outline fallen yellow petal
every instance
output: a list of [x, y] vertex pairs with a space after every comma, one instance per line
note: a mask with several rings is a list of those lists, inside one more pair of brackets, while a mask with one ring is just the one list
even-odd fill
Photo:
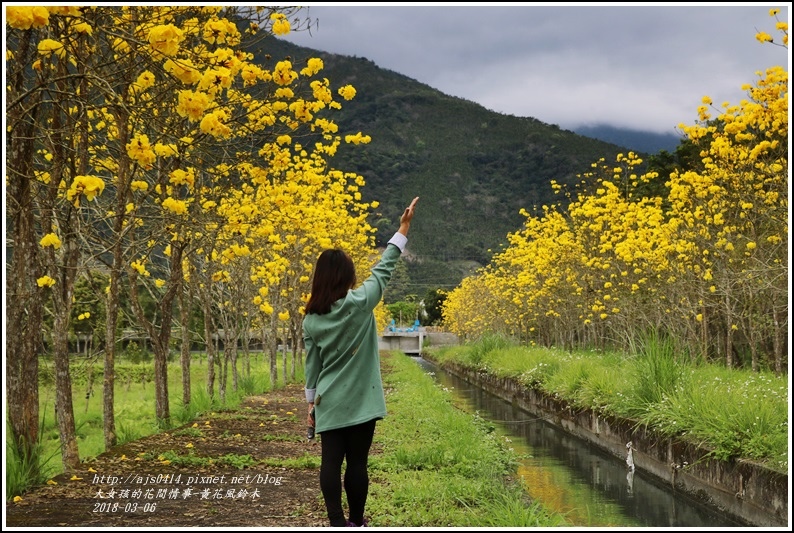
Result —
[[81, 480], [84, 478], [79, 477], [75, 474], [69, 479], [72, 480]]
[[15, 496], [13, 499], [14, 502], [18, 502], [22, 501], [22, 498], [19, 496]]
[[57, 481], [56, 483], [55, 481], [51, 479], [47, 481], [47, 484], [50, 485], [57, 485]]
[[94, 473], [98, 472], [96, 470], [91, 467], [89, 467], [88, 472]]

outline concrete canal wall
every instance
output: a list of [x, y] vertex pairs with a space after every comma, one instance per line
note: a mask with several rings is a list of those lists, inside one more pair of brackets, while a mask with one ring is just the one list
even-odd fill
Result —
[[442, 364], [444, 369], [580, 438], [593, 444], [613, 455], [625, 460], [627, 455], [626, 443], [632, 442], [635, 468], [649, 473], [662, 482], [698, 501], [717, 508], [739, 522], [758, 527], [790, 527], [788, 515], [788, 476], [744, 460], [719, 461], [707, 458], [708, 450], [689, 443], [656, 435], [646, 429], [636, 428], [629, 421], [606, 417], [590, 410], [571, 407], [564, 402], [540, 391], [528, 388], [509, 378], [502, 378], [455, 364]]

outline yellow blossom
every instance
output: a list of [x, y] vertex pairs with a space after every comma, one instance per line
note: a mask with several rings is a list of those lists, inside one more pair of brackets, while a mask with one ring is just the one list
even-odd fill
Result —
[[140, 190], [145, 191], [148, 189], [148, 183], [144, 181], [140, 180], [135, 180], [131, 182], [130, 186], [132, 191], [136, 191]]
[[37, 279], [37, 284], [40, 288], [45, 286], [49, 287], [53, 286], [56, 282], [54, 279], [46, 275]]
[[81, 22], [74, 25], [73, 29], [78, 33], [84, 33], [89, 35], [93, 35], [93, 28], [87, 22]]
[[187, 205], [185, 201], [175, 199], [171, 197], [169, 197], [162, 201], [162, 206], [172, 212], [181, 215], [187, 213]]
[[10, 6], [6, 8], [6, 16], [7, 24], [13, 28], [17, 29], [26, 30], [33, 28], [39, 28], [45, 26], [49, 23], [49, 12], [46, 7], [38, 6], [29, 7], [25, 6]]
[[164, 63], [163, 67], [166, 72], [168, 72], [179, 80], [185, 85], [195, 85], [201, 80], [201, 74], [190, 59], [181, 59], [177, 60], [169, 59]]
[[350, 100], [354, 98], [356, 94], [356, 90], [352, 85], [347, 85], [342, 87], [338, 90], [338, 94], [346, 100]]
[[40, 241], [40, 245], [43, 247], [53, 246], [56, 249], [60, 248], [61, 242], [57, 235], [54, 233], [49, 233], [43, 237]]
[[160, 25], [151, 29], [148, 36], [148, 40], [152, 53], [152, 57], [159, 58], [163, 56], [171, 57], [176, 55], [179, 50], [180, 43], [184, 38], [183, 31], [172, 24]]
[[324, 68], [323, 60], [319, 58], [310, 58], [307, 62], [307, 66], [303, 69], [302, 69], [300, 73], [305, 76], [311, 76], [317, 73]]
[[767, 42], [772, 42], [773, 40], [772, 36], [767, 33], [762, 31], [763, 32], [758, 32], [756, 35], [756, 39], [760, 42], [762, 43]]
[[75, 206], [79, 206], [79, 196], [84, 195], [89, 202], [94, 199], [96, 195], [101, 194], [104, 189], [105, 185], [104, 181], [100, 177], [79, 175], [75, 178], [66, 194], [68, 200], [72, 201]]
[[150, 143], [147, 135], [143, 134], [136, 134], [135, 136], [126, 146], [128, 156], [146, 169], [151, 168], [156, 159], [156, 155]]
[[178, 93], [178, 102], [176, 110], [180, 116], [189, 118], [192, 121], [199, 121], [202, 117], [212, 101], [211, 97], [208, 93], [200, 91], [183, 90]]
[[290, 23], [284, 14], [279, 13], [275, 13], [271, 15], [272, 25], [272, 30], [275, 35], [284, 35], [289, 33], [291, 29]]
[[64, 45], [61, 43], [52, 39], [44, 39], [38, 43], [37, 48], [39, 54], [45, 57], [51, 57], [53, 54], [62, 59], [66, 57], [66, 51]]
[[144, 260], [136, 260], [131, 263], [131, 267], [135, 270], [141, 275], [145, 276], [149, 276], [150, 274], [146, 269], [144, 265]]

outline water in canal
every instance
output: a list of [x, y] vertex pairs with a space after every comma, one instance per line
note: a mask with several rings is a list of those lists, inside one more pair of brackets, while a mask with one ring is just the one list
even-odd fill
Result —
[[502, 434], [511, 440], [511, 445], [521, 458], [518, 473], [523, 479], [529, 495], [549, 509], [565, 515], [573, 526], [600, 527], [738, 527], [742, 526], [718, 511], [706, 508], [682, 494], [673, 492], [668, 485], [654, 480], [639, 471], [629, 472], [624, 460], [612, 456], [585, 441], [561, 431], [552, 425], [517, 407], [442, 369], [433, 363], [420, 357], [413, 357], [421, 367], [433, 376], [441, 386], [450, 389], [458, 405], [469, 412], [478, 412], [483, 418], [492, 422]]

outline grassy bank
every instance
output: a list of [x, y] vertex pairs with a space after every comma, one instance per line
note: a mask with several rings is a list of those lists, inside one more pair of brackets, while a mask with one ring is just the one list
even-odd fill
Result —
[[538, 504], [530, 502], [516, 477], [517, 458], [515, 453], [488, 423], [476, 416], [465, 413], [454, 407], [450, 393], [436, 386], [432, 379], [411, 359], [402, 355], [383, 354], [384, 370], [383, 378], [387, 396], [388, 416], [377, 425], [374, 446], [382, 452], [370, 458], [371, 484], [367, 510], [371, 526], [408, 527], [428, 526], [445, 527], [538, 527], [567, 525], [562, 517], [548, 512]]
[[[213, 398], [207, 393], [207, 363], [205, 354], [195, 354], [191, 366], [191, 402], [187, 406], [182, 403], [182, 373], [179, 363], [168, 363], [168, 384], [171, 427], [179, 426], [207, 412], [237, 407], [246, 396], [267, 392], [271, 387], [269, 375], [269, 359], [259, 353], [252, 354], [250, 376], [243, 375], [244, 361], [238, 361], [239, 376], [237, 390], [233, 388], [231, 370], [227, 378], [226, 396], [223, 402], [219, 396], [217, 368]], [[154, 408], [153, 364], [131, 363], [122, 361], [116, 364], [115, 401], [115, 419], [118, 444], [132, 441], [168, 428], [157, 427]], [[50, 377], [52, 363], [43, 359], [40, 366], [42, 375], [40, 387], [40, 440], [41, 456], [40, 475], [32, 478], [28, 469], [17, 460], [10, 446], [6, 442], [6, 496], [23, 493], [28, 487], [40, 484], [64, 471], [61, 459], [59, 432], [54, 412], [55, 394]], [[81, 460], [90, 459], [105, 451], [103, 429], [102, 363], [81, 361], [73, 364], [70, 370], [73, 381], [73, 403], [78, 449]], [[299, 366], [296, 370], [296, 381], [303, 381], [303, 369]], [[279, 356], [279, 384], [283, 384], [282, 362]]]
[[637, 425], [646, 425], [666, 436], [679, 436], [711, 448], [713, 456], [718, 459], [741, 458], [753, 460], [779, 472], [788, 473], [789, 432], [788, 375], [776, 376], [770, 372], [753, 372], [742, 369], [730, 369], [712, 364], [698, 364], [676, 354], [673, 345], [657, 339], [649, 339], [636, 354], [589, 352], [570, 352], [545, 348], [516, 346], [501, 338], [491, 337], [469, 345], [431, 349], [432, 358], [442, 364], [450, 361], [502, 377], [510, 377], [528, 387], [537, 388], [577, 406], [636, 421]]

